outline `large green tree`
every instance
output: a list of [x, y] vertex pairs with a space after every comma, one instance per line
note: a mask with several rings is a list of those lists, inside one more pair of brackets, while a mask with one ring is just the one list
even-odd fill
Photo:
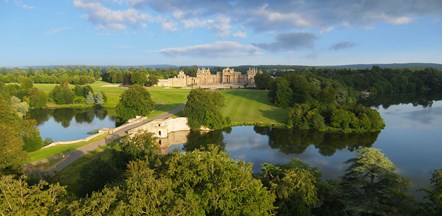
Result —
[[89, 197], [77, 202], [73, 202], [70, 206], [71, 211], [79, 215], [101, 214], [108, 215], [138, 215], [142, 214], [151, 215], [271, 215], [274, 209], [273, 204], [275, 198], [272, 193], [265, 188], [259, 180], [253, 177], [250, 164], [232, 160], [228, 154], [216, 148], [212, 148], [208, 151], [202, 151], [196, 150], [185, 154], [175, 153], [162, 157], [163, 162], [161, 166], [153, 167], [149, 158], [129, 162], [125, 182], [111, 188], [106, 188], [99, 192], [94, 193]]
[[184, 114], [188, 117], [188, 124], [190, 128], [198, 130], [202, 127], [207, 127], [213, 129], [218, 129], [228, 126], [230, 120], [222, 116], [221, 110], [224, 106], [224, 98], [222, 94], [216, 91], [198, 88], [192, 90], [187, 97], [187, 101], [186, 106], [184, 110]]
[[23, 150], [23, 141], [20, 137], [21, 130], [22, 126], [21, 125], [22, 119], [19, 118], [16, 113], [12, 108], [8, 101], [7, 101], [2, 97], [0, 96], [0, 137], [0, 175], [7, 174], [14, 174], [21, 173], [23, 170], [22, 166], [25, 164], [28, 159], [27, 154]]
[[73, 103], [75, 95], [74, 93], [69, 87], [68, 83], [63, 83], [65, 84], [57, 85], [56, 85], [50, 93], [50, 97], [54, 100], [56, 104], [69, 104]]
[[423, 192], [425, 192], [424, 202], [421, 203], [421, 209], [419, 213], [422, 215], [442, 215], [442, 169], [437, 169], [439, 170], [435, 170], [432, 174], [431, 183], [431, 187], [427, 189], [423, 189]]
[[272, 81], [272, 77], [270, 73], [259, 73], [254, 76], [254, 77], [256, 88], [263, 89], [270, 89], [270, 86]]
[[276, 78], [272, 83], [270, 87], [269, 96], [271, 101], [276, 105], [282, 107], [287, 107], [291, 105], [292, 101], [293, 93], [289, 86], [289, 82], [286, 79], [282, 78]]
[[29, 99], [29, 103], [30, 107], [35, 108], [41, 108], [45, 107], [48, 101], [48, 96], [45, 92], [34, 87], [29, 90], [28, 95]]
[[116, 107], [116, 111], [119, 119], [122, 123], [138, 115], [142, 116], [146, 116], [153, 110], [154, 103], [149, 92], [144, 87], [137, 85], [130, 86], [120, 97], [120, 100]]
[[319, 202], [318, 195], [317, 183], [320, 174], [318, 170], [311, 168], [306, 164], [299, 160], [293, 160], [289, 163], [284, 165], [280, 164], [263, 164], [261, 168], [262, 172], [260, 177], [264, 185], [270, 189], [276, 196], [276, 200], [275, 204], [278, 208], [277, 211], [278, 215], [311, 215], [311, 208]]
[[373, 148], [361, 148], [356, 151], [357, 156], [345, 162], [350, 164], [345, 174], [342, 178], [341, 184], [341, 188], [343, 192], [343, 200], [345, 204], [345, 209], [349, 214], [368, 215], [407, 215], [411, 213], [411, 200], [407, 193], [410, 183], [409, 181], [395, 172], [396, 167], [379, 149]]

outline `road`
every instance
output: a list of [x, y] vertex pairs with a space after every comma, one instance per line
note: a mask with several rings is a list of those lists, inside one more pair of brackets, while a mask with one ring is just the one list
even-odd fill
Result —
[[[64, 160], [55, 165], [54, 170], [58, 172], [60, 171], [80, 158], [84, 155], [90, 152], [95, 150], [100, 147], [105, 145], [113, 140], [117, 139], [126, 135], [127, 135], [127, 131], [140, 126], [148, 122], [155, 120], [168, 118], [184, 109], [185, 105], [182, 105], [168, 112], [162, 114], [156, 117], [131, 125], [124, 127], [117, 131], [113, 132], [111, 136], [101, 139], [72, 151], [61, 154]], [[37, 161], [30, 164], [26, 167], [31, 167], [34, 165], [41, 164], [43, 160], [41, 161]], [[50, 160], [45, 159], [47, 163]], [[58, 157], [52, 157], [55, 158], [60, 158]]]

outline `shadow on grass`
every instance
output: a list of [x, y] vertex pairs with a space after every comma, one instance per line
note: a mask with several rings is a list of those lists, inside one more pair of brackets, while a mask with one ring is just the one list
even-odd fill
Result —
[[184, 103], [175, 103], [171, 104], [156, 104], [155, 108], [154, 109], [155, 111], [164, 112], [168, 112], [180, 106], [184, 105]]
[[272, 105], [269, 100], [267, 96], [269, 91], [257, 89], [229, 89], [227, 90], [221, 90], [223, 93], [239, 97], [242, 97], [247, 99], [252, 100], [265, 104]]
[[262, 116], [275, 121], [282, 124], [286, 124], [287, 123], [288, 115], [288, 110], [284, 109], [263, 110], [261, 110], [263, 109], [258, 110], [260, 111]]

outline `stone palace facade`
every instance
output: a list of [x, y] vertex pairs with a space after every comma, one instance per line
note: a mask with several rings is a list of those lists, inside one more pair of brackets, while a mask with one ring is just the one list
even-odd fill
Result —
[[254, 78], [258, 72], [256, 68], [249, 68], [246, 74], [241, 74], [241, 72], [237, 72], [232, 68], [226, 67], [222, 71], [212, 75], [209, 68], [198, 68], [197, 72], [196, 77], [192, 77], [188, 76], [181, 70], [178, 75], [172, 78], [159, 80], [157, 86], [168, 87], [185, 87], [190, 86], [213, 85], [231, 84], [240, 85], [245, 85], [248, 87], [255, 87], [255, 83]]

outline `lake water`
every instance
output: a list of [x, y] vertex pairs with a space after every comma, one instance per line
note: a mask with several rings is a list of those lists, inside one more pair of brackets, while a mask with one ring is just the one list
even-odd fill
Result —
[[312, 165], [321, 169], [324, 178], [329, 179], [337, 178], [343, 174], [347, 166], [344, 162], [355, 156], [355, 149], [366, 146], [380, 148], [384, 153], [397, 167], [400, 174], [412, 180], [415, 189], [428, 186], [432, 171], [438, 168], [442, 168], [442, 101], [435, 102], [393, 105], [376, 108], [382, 116], [386, 124], [386, 128], [379, 133], [359, 134], [332, 134], [309, 131], [292, 130], [263, 127], [243, 126], [235, 127], [222, 131], [214, 131], [203, 135], [196, 133], [189, 134], [187, 144], [174, 146], [170, 149], [192, 150], [207, 143], [213, 143], [222, 147], [235, 159], [244, 160], [248, 162], [253, 162], [253, 171], [259, 171], [261, 163], [286, 163], [294, 158], [298, 158]]
[[[217, 144], [227, 151], [233, 158], [254, 163], [253, 170], [259, 172], [261, 163], [286, 163], [294, 158], [298, 158], [312, 165], [321, 169], [324, 178], [331, 179], [341, 176], [347, 167], [345, 161], [355, 156], [355, 149], [366, 146], [380, 148], [384, 153], [398, 168], [400, 174], [412, 180], [416, 188], [428, 186], [432, 170], [442, 167], [442, 101], [422, 100], [412, 100], [407, 104], [394, 104], [394, 98], [377, 103], [370, 101], [366, 103], [371, 106], [376, 105], [386, 124], [386, 128], [379, 133], [359, 134], [332, 134], [301, 130], [293, 130], [263, 127], [243, 126], [235, 127], [220, 131], [214, 131], [204, 134], [192, 132], [187, 137], [187, 144], [175, 145], [170, 148], [190, 151], [208, 143]], [[88, 137], [90, 131], [105, 127], [115, 127], [115, 118], [108, 114], [113, 110], [93, 109], [78, 109], [32, 110], [30, 114], [32, 118], [36, 119], [43, 138], [50, 137], [55, 141], [70, 140]]]
[[115, 118], [110, 115], [111, 110], [107, 110], [99, 108], [79, 109], [65, 108], [67, 109], [34, 109], [29, 112], [30, 118], [36, 119], [42, 137], [43, 139], [47, 138], [51, 138], [55, 141], [59, 141], [74, 140], [84, 138], [92, 135], [87, 133], [102, 128], [111, 128], [115, 127]]

